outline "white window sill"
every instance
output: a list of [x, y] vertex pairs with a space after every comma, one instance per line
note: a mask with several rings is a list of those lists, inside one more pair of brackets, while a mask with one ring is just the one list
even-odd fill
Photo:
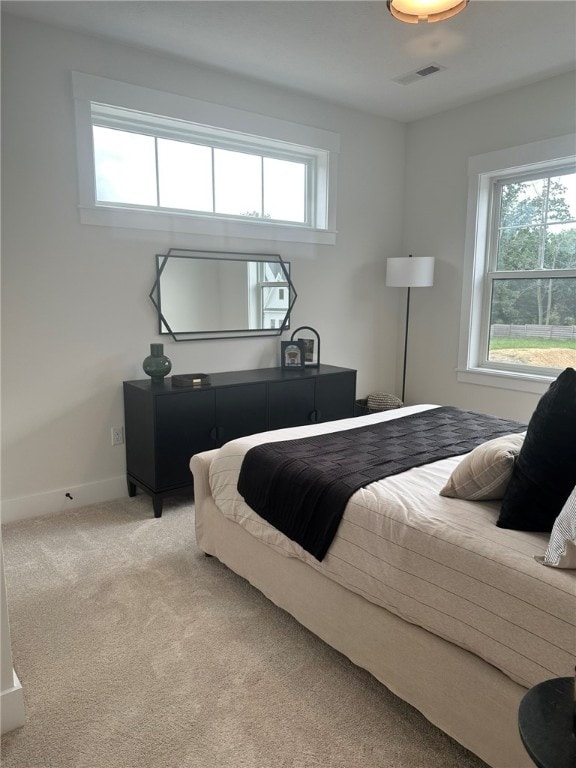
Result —
[[493, 387], [542, 395], [548, 389], [555, 377], [547, 375], [523, 374], [516, 372], [506, 372], [498, 370], [481, 368], [469, 368], [465, 369], [457, 369], [457, 380], [462, 383]]
[[263, 222], [235, 221], [182, 214], [140, 210], [98, 207], [86, 207], [80, 206], [80, 220], [82, 224], [170, 232], [179, 232], [189, 234], [234, 237], [286, 242], [297, 242], [326, 245], [335, 245], [337, 232], [305, 227], [271, 224]]

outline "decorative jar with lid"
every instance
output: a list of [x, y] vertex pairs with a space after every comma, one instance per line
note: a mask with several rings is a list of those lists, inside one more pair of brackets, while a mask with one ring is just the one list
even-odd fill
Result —
[[162, 383], [165, 376], [170, 373], [172, 366], [170, 359], [163, 354], [163, 344], [154, 343], [150, 345], [150, 355], [145, 358], [143, 362], [143, 369], [145, 373], [151, 377], [152, 383]]

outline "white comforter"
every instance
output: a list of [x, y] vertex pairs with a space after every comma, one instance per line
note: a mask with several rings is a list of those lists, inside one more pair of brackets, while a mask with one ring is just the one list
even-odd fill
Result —
[[211, 464], [210, 482], [213, 498], [223, 514], [284, 555], [297, 557], [354, 592], [404, 618], [480, 656], [526, 687], [551, 677], [572, 675], [576, 653], [576, 578], [574, 572], [548, 568], [536, 562], [534, 556], [544, 554], [549, 535], [505, 530], [497, 527], [498, 502], [469, 502], [441, 497], [438, 492], [462, 457], [453, 457], [376, 482], [356, 492], [347, 505], [339, 530], [324, 560], [320, 562], [257, 515], [244, 502], [236, 487], [243, 456], [254, 445], [361, 426], [369, 421], [385, 420], [437, 406], [423, 405], [341, 421], [275, 431], [238, 439], [222, 447]]

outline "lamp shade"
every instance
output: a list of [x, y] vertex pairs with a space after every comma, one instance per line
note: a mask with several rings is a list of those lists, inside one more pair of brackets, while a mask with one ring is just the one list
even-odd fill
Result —
[[428, 287], [433, 285], [434, 279], [434, 269], [435, 257], [418, 257], [409, 256], [409, 257], [387, 258], [386, 285], [392, 287]]

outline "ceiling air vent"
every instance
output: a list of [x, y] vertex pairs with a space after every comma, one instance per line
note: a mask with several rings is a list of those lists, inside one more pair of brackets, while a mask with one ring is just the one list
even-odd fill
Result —
[[417, 70], [398, 77], [393, 79], [393, 81], [402, 85], [408, 85], [417, 82], [438, 72], [446, 69], [446, 67], [433, 63]]

